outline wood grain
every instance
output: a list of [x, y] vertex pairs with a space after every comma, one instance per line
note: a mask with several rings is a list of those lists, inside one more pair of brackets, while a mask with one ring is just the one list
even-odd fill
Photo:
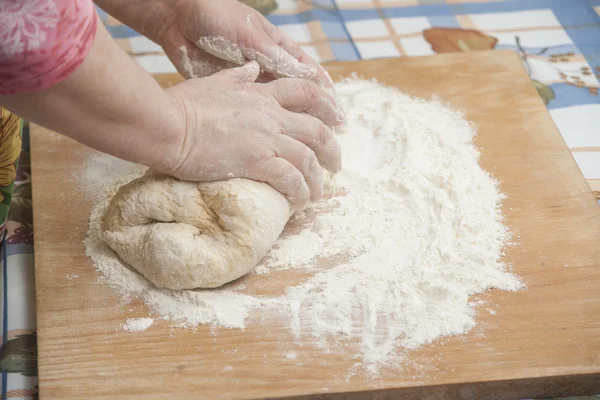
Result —
[[[352, 363], [341, 354], [322, 354], [310, 343], [295, 343], [284, 322], [267, 327], [253, 322], [245, 331], [220, 329], [214, 337], [206, 326], [195, 331], [171, 329], [167, 323], [158, 322], [147, 331], [133, 334], [117, 330], [126, 318], [147, 316], [147, 311], [139, 302], [123, 307], [112, 290], [96, 282], [97, 274], [84, 254], [83, 241], [91, 204], [75, 178], [92, 150], [40, 127], [32, 127], [32, 154], [40, 391], [43, 399], [120, 398], [146, 398], [242, 399], [295, 396], [334, 398], [334, 393], [353, 393], [344, 398], [453, 398], [457, 399], [535, 397], [600, 393], [600, 210], [573, 159], [515, 54], [507, 51], [329, 64], [328, 68], [334, 79], [355, 72], [421, 97], [438, 96], [465, 111], [467, 117], [479, 126], [477, 144], [482, 150], [481, 165], [502, 181], [501, 188], [508, 196], [503, 211], [520, 246], [507, 248], [507, 259], [529, 288], [517, 293], [495, 291], [479, 296], [494, 305], [495, 317], [481, 309], [477, 318], [478, 327], [464, 337], [453, 337], [411, 353], [411, 361], [402, 371], [389, 369], [373, 380], [360, 372], [346, 380], [345, 375]], [[158, 77], [163, 85], [179, 81], [177, 76]], [[296, 351], [296, 360], [285, 358], [288, 350]], [[74, 272], [79, 279], [66, 278]]]

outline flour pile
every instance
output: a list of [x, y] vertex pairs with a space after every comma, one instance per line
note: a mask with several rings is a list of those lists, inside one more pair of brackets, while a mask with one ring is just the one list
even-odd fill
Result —
[[[86, 246], [87, 252], [108, 283], [126, 295], [139, 295], [156, 314], [173, 321], [178, 327], [205, 324], [242, 329], [249, 320], [267, 325], [272, 321], [286, 320], [297, 339], [308, 337], [326, 352], [334, 352], [348, 346], [358, 346], [348, 354], [374, 373], [382, 365], [395, 363], [401, 348], [414, 349], [443, 336], [466, 333], [475, 326], [475, 311], [468, 297], [488, 289], [517, 290], [523, 286], [518, 278], [509, 273], [501, 260], [502, 248], [511, 237], [502, 222], [500, 206], [503, 197], [495, 180], [478, 166], [479, 154], [472, 141], [477, 131], [463, 116], [440, 102], [416, 99], [372, 81], [349, 79], [335, 85], [339, 100], [348, 115], [347, 132], [339, 137], [343, 152], [344, 169], [331, 180], [333, 195], [329, 200], [320, 202], [294, 217], [273, 249], [251, 276], [219, 290], [174, 292], [154, 288], [144, 279], [124, 266], [102, 241], [99, 232], [100, 217], [117, 186], [141, 174], [137, 167], [125, 165], [108, 180], [104, 174], [92, 172], [86, 175], [91, 182], [95, 176], [102, 176], [105, 187], [92, 213]], [[302, 283], [270, 296], [255, 293], [243, 282], [261, 281], [269, 283], [270, 275], [293, 268], [306, 277]], [[104, 165], [92, 160], [90, 166]]]

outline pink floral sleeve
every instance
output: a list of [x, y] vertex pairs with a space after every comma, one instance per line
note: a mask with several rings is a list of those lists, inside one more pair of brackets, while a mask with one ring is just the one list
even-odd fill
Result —
[[92, 46], [96, 29], [96, 18], [94, 5], [91, 0], [0, 0], [0, 94], [11, 94], [37, 91], [51, 87], [69, 76], [83, 61]]

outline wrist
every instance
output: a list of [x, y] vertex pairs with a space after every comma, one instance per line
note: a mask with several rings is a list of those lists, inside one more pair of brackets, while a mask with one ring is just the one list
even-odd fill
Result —
[[158, 141], [149, 143], [149, 147], [143, 150], [145, 158], [143, 164], [153, 169], [166, 174], [172, 175], [179, 167], [182, 163], [184, 158], [183, 151], [186, 135], [187, 122], [185, 118], [185, 111], [175, 97], [167, 90], [162, 90], [160, 104], [160, 109], [161, 117], [158, 121], [151, 115], [138, 129], [147, 132], [151, 130], [155, 132], [151, 137], [161, 138]]

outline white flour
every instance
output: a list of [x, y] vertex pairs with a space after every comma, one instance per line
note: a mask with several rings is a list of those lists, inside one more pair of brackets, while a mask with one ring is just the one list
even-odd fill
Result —
[[[381, 365], [395, 365], [402, 348], [413, 349], [444, 336], [466, 333], [475, 326], [475, 304], [469, 301], [469, 296], [489, 289], [516, 290], [524, 285], [506, 270], [501, 260], [502, 249], [509, 239], [509, 233], [502, 223], [500, 206], [502, 197], [493, 178], [478, 166], [479, 154], [472, 142], [476, 130], [463, 117], [440, 102], [415, 99], [374, 82], [352, 79], [336, 85], [338, 96], [348, 115], [348, 131], [339, 137], [343, 150], [344, 170], [333, 178], [334, 197], [313, 205], [289, 225], [304, 228], [298, 233], [286, 232], [255, 272], [254, 278], [266, 281], [283, 269], [294, 269], [309, 277], [303, 283], [282, 290], [279, 295], [256, 295], [243, 283], [216, 290], [175, 292], [153, 288], [147, 281], [125, 267], [103, 243], [98, 233], [100, 217], [115, 187], [140, 174], [140, 170], [121, 163], [118, 169], [110, 162], [90, 161], [90, 170], [102, 166], [103, 172], [86, 172], [89, 187], [99, 193], [99, 201], [91, 214], [87, 253], [108, 283], [125, 294], [140, 295], [155, 314], [172, 320], [174, 325], [192, 327], [202, 323], [231, 328], [244, 328], [247, 320], [266, 325], [286, 319], [296, 339], [317, 344], [325, 352], [342, 351], [371, 372], [376, 372]], [[105, 190], [99, 190], [95, 177], [101, 177]]]
[[130, 318], [126, 320], [125, 324], [123, 324], [122, 329], [129, 332], [138, 332], [143, 331], [149, 328], [154, 323], [154, 319], [150, 318]]

